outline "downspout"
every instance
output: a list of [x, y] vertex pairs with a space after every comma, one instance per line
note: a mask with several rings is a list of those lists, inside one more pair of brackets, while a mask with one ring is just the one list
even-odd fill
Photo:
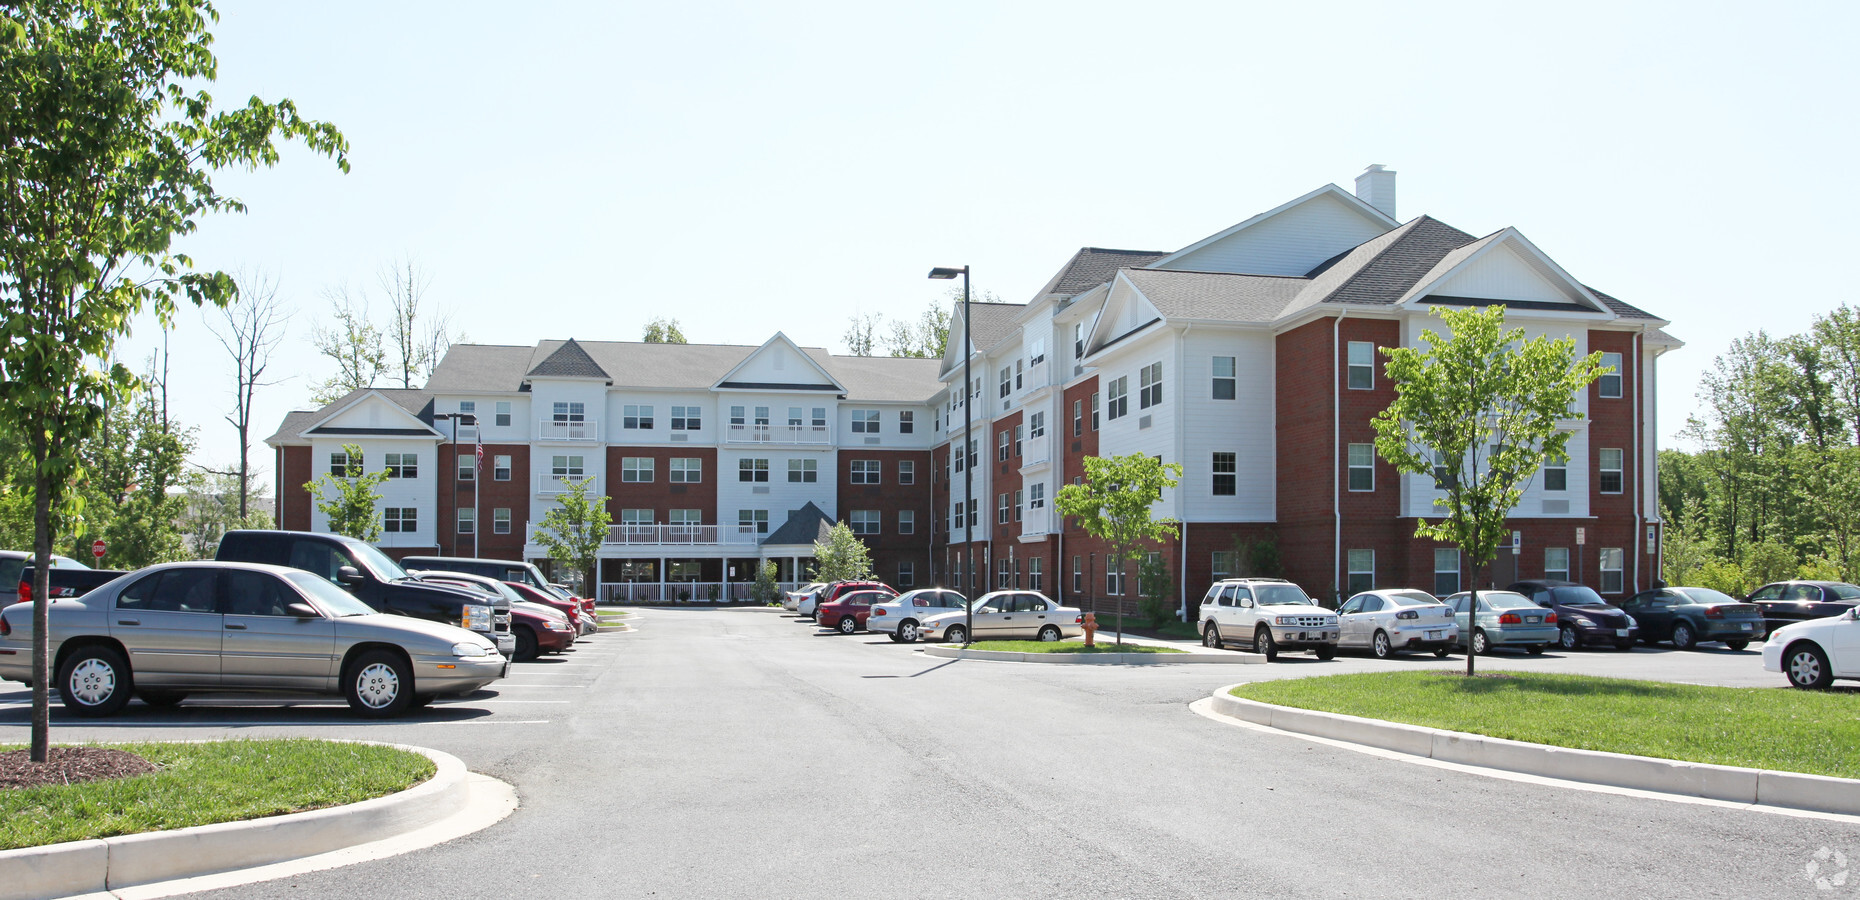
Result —
[[1641, 442], [1641, 427], [1640, 402], [1645, 386], [1642, 380], [1642, 340], [1646, 329], [1644, 325], [1634, 336], [1632, 344], [1635, 369], [1633, 411], [1634, 418], [1633, 439], [1637, 457], [1634, 473], [1636, 488], [1634, 495], [1634, 514], [1635, 528], [1631, 539], [1634, 543], [1635, 555], [1633, 589], [1630, 595], [1641, 590], [1641, 563], [1644, 552], [1643, 534], [1644, 492], [1645, 481], [1642, 471], [1647, 459], [1646, 449]]
[[[1178, 370], [1178, 382], [1174, 431], [1177, 442], [1178, 462], [1187, 468], [1185, 417], [1187, 337], [1194, 326], [1190, 323], [1184, 327], [1178, 338], [1177, 366]], [[1176, 497], [1181, 528], [1180, 536], [1181, 546], [1178, 573], [1178, 619], [1185, 623], [1189, 621], [1187, 610], [1187, 577], [1188, 555], [1186, 502], [1179, 484]]]
[[[1662, 512], [1655, 552], [1655, 579], [1662, 579], [1664, 571], [1663, 564], [1665, 538], [1664, 531], [1664, 518]], [[1656, 424], [1658, 420], [1657, 371], [1657, 358], [1666, 351], [1662, 350], [1656, 357], [1656, 368], [1650, 380], [1649, 416]], [[1659, 482], [1659, 473], [1656, 465], [1653, 471], [1653, 491], [1657, 501]], [[1657, 463], [1657, 453], [1655, 457]]]
[[1342, 585], [1341, 570], [1341, 511], [1340, 504], [1342, 469], [1340, 414], [1341, 383], [1339, 366], [1340, 360], [1340, 326], [1348, 311], [1344, 306], [1333, 322], [1333, 363], [1332, 370], [1333, 392], [1333, 519], [1334, 529], [1332, 597], [1332, 609], [1340, 605]]

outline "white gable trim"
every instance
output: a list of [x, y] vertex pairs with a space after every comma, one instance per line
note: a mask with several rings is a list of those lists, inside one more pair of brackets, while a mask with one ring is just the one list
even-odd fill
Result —
[[434, 438], [444, 438], [444, 435], [375, 389], [371, 388], [359, 393], [353, 400], [332, 411], [326, 416], [307, 426], [300, 432], [299, 437], [306, 439], [330, 438], [332, 435], [312, 435], [311, 432], [328, 424], [346, 412], [357, 407], [370, 398], [377, 399], [409, 423], [406, 427], [415, 428], [425, 431]]
[[847, 393], [845, 386], [816, 362], [812, 357], [790, 339], [782, 332], [778, 331], [770, 339], [750, 353], [727, 373], [709, 387], [714, 391], [730, 391], [738, 388], [725, 387], [726, 383], [733, 381], [738, 373], [760, 357], [772, 346], [779, 344], [784, 345], [805, 362], [807, 366], [819, 376], [823, 387], [829, 385], [838, 393], [843, 394]]
[[1346, 206], [1387, 231], [1397, 227], [1400, 223], [1335, 184], [1331, 183], [1272, 209], [1254, 216], [1224, 230], [1185, 247], [1149, 264], [1146, 268], [1163, 268], [1175, 261], [1297, 207], [1326, 195], [1334, 196], [1345, 202]]
[[[1527, 239], [1514, 226], [1506, 228], [1476, 243], [1484, 244], [1444, 268], [1438, 266], [1408, 291], [1396, 304], [1397, 308], [1411, 309], [1457, 274], [1465, 270], [1475, 262], [1502, 246], [1522, 254], [1533, 268], [1563, 289], [1571, 302], [1588, 307], [1608, 319], [1619, 318], [1616, 314], [1591, 293], [1576, 279]], [[1453, 258], [1451, 253], [1442, 263]]]
[[[1086, 353], [1083, 362], [1088, 364], [1105, 347], [1126, 337], [1143, 331], [1163, 318], [1160, 312], [1121, 269], [1110, 287], [1086, 336]], [[1122, 314], [1134, 308], [1136, 321], [1134, 327], [1111, 333], [1117, 326], [1112, 324], [1122, 318]]]

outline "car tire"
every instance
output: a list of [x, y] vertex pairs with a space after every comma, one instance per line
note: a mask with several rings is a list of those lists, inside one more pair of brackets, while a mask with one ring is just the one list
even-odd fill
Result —
[[1316, 647], [1313, 652], [1317, 659], [1322, 660], [1330, 660], [1335, 658], [1337, 651], [1335, 646]]
[[1526, 648], [1527, 653], [1530, 655], [1541, 655], [1545, 652], [1547, 645], [1540, 644], [1538, 645], [1531, 645]]
[[1827, 655], [1813, 643], [1803, 642], [1788, 647], [1783, 654], [1783, 668], [1791, 687], [1806, 689], [1825, 689], [1832, 683], [1833, 679]]
[[1685, 650], [1695, 649], [1697, 645], [1696, 637], [1689, 623], [1683, 621], [1674, 623], [1671, 634], [1671, 642], [1676, 649]]
[[437, 695], [427, 694], [423, 695], [416, 695], [410, 703], [410, 708], [424, 708], [429, 706], [437, 697]]
[[133, 692], [133, 680], [127, 660], [115, 649], [100, 644], [78, 648], [59, 665], [56, 681], [63, 704], [71, 712], [84, 717], [103, 717], [117, 714], [128, 704]]
[[1632, 639], [1617, 639], [1613, 645], [1618, 651], [1626, 652], [1630, 651], [1634, 648], [1636, 641]]
[[900, 643], [902, 640], [896, 631], [887, 633], [887, 638], [894, 643]]
[[1204, 647], [1215, 649], [1221, 649], [1224, 645], [1217, 625], [1211, 622], [1204, 627], [1202, 641]]
[[1566, 651], [1580, 650], [1582, 645], [1580, 635], [1574, 625], [1565, 624], [1560, 628], [1558, 641], [1561, 648]]
[[519, 626], [513, 630], [516, 644], [513, 661], [524, 662], [534, 660], [540, 656], [538, 641], [532, 629], [526, 626]]
[[186, 692], [161, 690], [142, 690], [136, 692], [136, 696], [149, 706], [159, 708], [172, 708], [178, 706], [187, 696]]
[[849, 635], [854, 634], [857, 630], [857, 622], [856, 617], [849, 615], [845, 615], [840, 618], [835, 627], [838, 632], [842, 634]]
[[919, 638], [919, 625], [914, 621], [908, 620], [899, 624], [896, 634], [899, 641], [906, 644], [915, 643]]
[[1056, 642], [1062, 639], [1062, 635], [1060, 629], [1056, 626], [1048, 625], [1041, 628], [1038, 633], [1037, 639], [1042, 642]]
[[1443, 659], [1449, 656], [1451, 647], [1443, 646], [1434, 650], [1434, 654], [1437, 658], [1441, 658]]
[[1269, 629], [1262, 626], [1256, 630], [1254, 637], [1254, 650], [1264, 656], [1267, 662], [1275, 661], [1278, 656], [1278, 649]]
[[1744, 650], [1749, 646], [1749, 642], [1745, 640], [1728, 640], [1724, 642], [1728, 649], [1735, 652]]
[[1372, 638], [1372, 654], [1379, 659], [1386, 659], [1395, 654], [1388, 635], [1379, 629]]
[[345, 696], [351, 709], [362, 716], [370, 718], [387, 718], [401, 715], [413, 704], [414, 686], [411, 668], [398, 654], [385, 650], [370, 650], [360, 655], [348, 666], [343, 679]]
[[967, 632], [964, 626], [960, 625], [951, 625], [945, 630], [944, 641], [947, 643], [962, 644], [967, 643]]
[[1492, 651], [1486, 633], [1481, 629], [1475, 629], [1471, 638], [1470, 652], [1479, 656], [1489, 655]]

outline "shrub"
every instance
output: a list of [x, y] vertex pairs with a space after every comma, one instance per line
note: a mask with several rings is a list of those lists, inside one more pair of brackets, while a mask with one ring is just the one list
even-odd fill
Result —
[[1176, 617], [1176, 610], [1172, 602], [1174, 584], [1160, 554], [1147, 554], [1139, 565], [1139, 585], [1141, 592], [1139, 615], [1153, 628], [1158, 628]]

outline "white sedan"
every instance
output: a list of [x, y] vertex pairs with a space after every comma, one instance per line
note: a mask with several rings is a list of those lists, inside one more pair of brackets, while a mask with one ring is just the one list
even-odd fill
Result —
[[827, 585], [823, 582], [814, 582], [792, 591], [785, 592], [783, 603], [785, 609], [792, 612], [799, 612], [801, 604], [804, 598], [811, 598], [821, 588]]
[[893, 642], [912, 643], [919, 639], [921, 623], [925, 618], [952, 610], [961, 610], [967, 602], [963, 595], [953, 590], [938, 588], [928, 588], [910, 591], [886, 602], [873, 605], [866, 621], [868, 631], [885, 633]]
[[1806, 689], [1827, 688], [1835, 678], [1860, 679], [1860, 607], [1837, 616], [1799, 622], [1776, 629], [1763, 646], [1764, 670], [1785, 674], [1791, 686]]
[[1378, 658], [1387, 658], [1400, 651], [1413, 650], [1433, 651], [1437, 657], [1446, 657], [1458, 639], [1458, 629], [1451, 608], [1430, 594], [1414, 589], [1384, 589], [1360, 593], [1350, 598], [1338, 610], [1340, 632], [1338, 646], [1368, 649]]
[[[1077, 608], [1065, 607], [1038, 592], [1007, 590], [986, 594], [973, 601], [974, 640], [1000, 640], [1033, 639], [1043, 641], [1055, 641], [1083, 634], [1083, 612]], [[967, 643], [967, 610], [957, 609], [926, 618], [920, 625], [919, 633], [925, 640], [958, 643]]]

